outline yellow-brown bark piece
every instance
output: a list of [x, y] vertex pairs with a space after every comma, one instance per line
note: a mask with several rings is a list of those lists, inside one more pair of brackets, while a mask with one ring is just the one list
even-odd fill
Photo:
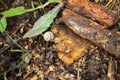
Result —
[[57, 43], [56, 42], [54, 47], [58, 52], [58, 56], [64, 63], [68, 64], [72, 64], [74, 61], [88, 53], [88, 51], [94, 47], [94, 45], [90, 42], [89, 41], [82, 38], [81, 38], [74, 33], [68, 28], [65, 26], [57, 26], [52, 28], [52, 32], [54, 33], [56, 38], [59, 39]]
[[68, 0], [68, 2], [69, 8], [73, 10], [81, 15], [82, 15], [93, 20], [98, 22], [99, 23], [103, 25], [106, 25], [106, 29], [107, 28], [115, 24], [118, 20], [118, 14], [117, 13], [113, 11], [108, 9], [107, 7], [103, 6], [90, 2], [86, 0]]
[[71, 13], [70, 14], [64, 11], [63, 12], [63, 17], [62, 19], [65, 24], [75, 33], [79, 35], [81, 37], [89, 40], [95, 44], [99, 47], [103, 48], [104, 50], [112, 54], [113, 55], [114, 55], [118, 58], [120, 58], [120, 35], [114, 32], [113, 32], [110, 30], [105, 29], [93, 26], [93, 25], [88, 24], [84, 24], [82, 20], [81, 21], [81, 16], [77, 15], [77, 14], [75, 15]]

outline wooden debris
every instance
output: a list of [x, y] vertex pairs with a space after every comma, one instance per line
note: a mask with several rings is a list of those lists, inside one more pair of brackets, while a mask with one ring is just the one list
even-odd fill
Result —
[[93, 25], [88, 24], [84, 24], [85, 22], [86, 21], [82, 21], [81, 16], [77, 15], [77, 14], [75, 15], [71, 13], [70, 14], [64, 11], [63, 12], [63, 18], [62, 18], [64, 23], [75, 33], [79, 35], [81, 37], [89, 40], [98, 46], [102, 48], [106, 51], [114, 55], [118, 58], [120, 58], [120, 35], [114, 32], [113, 32], [110, 30], [105, 29], [93, 26]]
[[93, 47], [94, 49], [94, 45], [90, 42], [89, 41], [79, 37], [79, 36], [74, 33], [68, 28], [64, 26], [56, 25], [58, 26], [56, 26], [52, 28], [52, 32], [55, 34], [55, 38], [59, 39], [59, 41], [57, 41], [57, 44], [56, 42], [54, 47], [58, 52], [58, 57], [66, 64], [72, 64], [74, 61], [88, 53], [88, 51], [92, 49]]
[[64, 15], [68, 15], [66, 14], [77, 16], [81, 19], [80, 20], [79, 22], [82, 22], [80, 23], [87, 25], [85, 24], [92, 26], [103, 28], [106, 28], [106, 26], [101, 25], [97, 23], [92, 20], [80, 15], [79, 15], [73, 11], [69, 9], [65, 9], [63, 12]]
[[117, 62], [111, 58], [109, 63], [107, 76], [109, 79], [110, 80], [118, 80], [117, 77]]
[[73, 10], [81, 15], [91, 19], [103, 25], [106, 25], [106, 29], [107, 28], [115, 24], [118, 20], [118, 14], [117, 13], [113, 11], [108, 9], [107, 7], [103, 6], [90, 2], [86, 0], [68, 0], [68, 2], [69, 8]]

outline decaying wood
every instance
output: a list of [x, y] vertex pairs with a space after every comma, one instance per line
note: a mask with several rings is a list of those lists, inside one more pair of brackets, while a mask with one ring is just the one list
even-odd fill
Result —
[[103, 25], [106, 25], [106, 28], [115, 24], [118, 20], [118, 14], [113, 11], [108, 9], [107, 7], [103, 6], [90, 2], [89, 2], [86, 0], [68, 0], [68, 2], [69, 8], [86, 17], [98, 22], [99, 23]]
[[81, 38], [68, 28], [66, 26], [62, 26], [56, 25], [58, 26], [52, 27], [52, 32], [54, 33], [57, 40], [57, 42], [55, 41], [56, 42], [54, 48], [57, 50], [59, 59], [60, 59], [66, 64], [72, 64], [74, 61], [88, 53], [88, 51], [92, 49], [93, 47], [94, 49], [94, 45], [89, 41], [82, 38]]
[[73, 15], [77, 16], [81, 19], [80, 20], [81, 23], [86, 25], [86, 24], [91, 26], [91, 25], [96, 27], [105, 28], [107, 27], [102, 25], [101, 25], [97, 23], [92, 20], [80, 15], [79, 15], [73, 11], [69, 9], [65, 9], [63, 12], [64, 16], [65, 15], [69, 14], [70, 16], [70, 14]]
[[64, 23], [72, 30], [73, 30], [73, 32], [77, 34], [81, 37], [89, 40], [98, 46], [102, 48], [106, 51], [114, 55], [119, 58], [120, 58], [120, 35], [114, 32], [113, 32], [110, 30], [105, 29], [93, 26], [88, 24], [84, 24], [84, 20], [83, 22], [80, 16], [79, 18], [79, 15], [75, 14], [77, 15], [71, 14], [73, 13], [69, 14], [69, 12], [67, 15], [67, 12], [63, 11], [63, 18], [62, 18]]
[[117, 77], [117, 62], [111, 58], [109, 63], [107, 76], [109, 79], [110, 80], [118, 80]]

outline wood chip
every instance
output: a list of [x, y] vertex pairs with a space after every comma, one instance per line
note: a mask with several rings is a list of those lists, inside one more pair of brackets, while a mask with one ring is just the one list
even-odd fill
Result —
[[61, 41], [56, 43], [55, 44], [54, 48], [58, 51], [58, 57], [66, 64], [71, 64], [78, 59], [88, 53], [88, 51], [92, 49], [94, 46], [92, 43], [87, 40], [86, 40], [82, 38], [81, 38], [74, 33], [68, 28], [64, 26], [55, 26], [57, 27], [53, 27], [52, 30], [52, 31], [55, 35], [55, 37], [60, 38], [61, 38]]

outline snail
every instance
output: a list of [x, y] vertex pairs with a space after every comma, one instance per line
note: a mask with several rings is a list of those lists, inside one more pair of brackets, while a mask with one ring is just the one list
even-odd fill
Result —
[[54, 39], [54, 34], [50, 31], [48, 31], [44, 33], [43, 36], [44, 40], [46, 41], [50, 41]]

